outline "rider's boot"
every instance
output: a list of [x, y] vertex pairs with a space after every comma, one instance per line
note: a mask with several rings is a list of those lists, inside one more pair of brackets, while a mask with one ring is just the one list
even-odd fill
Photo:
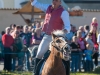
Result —
[[70, 61], [67, 61], [63, 60], [64, 66], [65, 64], [66, 71], [66, 75], [70, 75]]
[[41, 59], [35, 58], [34, 63], [34, 71], [33, 69], [34, 75], [36, 75], [37, 64], [38, 64]]

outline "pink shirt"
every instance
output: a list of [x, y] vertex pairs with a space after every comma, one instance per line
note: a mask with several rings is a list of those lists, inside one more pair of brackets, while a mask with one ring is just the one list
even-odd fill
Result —
[[97, 28], [98, 24], [99, 23], [91, 23], [92, 26], [96, 26]]
[[77, 40], [79, 41], [77, 41], [80, 46], [81, 51], [82, 50], [85, 49], [85, 45], [84, 41], [83, 41], [79, 39]]

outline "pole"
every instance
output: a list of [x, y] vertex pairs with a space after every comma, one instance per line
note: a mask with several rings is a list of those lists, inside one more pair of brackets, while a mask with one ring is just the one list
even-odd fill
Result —
[[32, 10], [31, 17], [31, 23], [35, 22], [34, 21], [34, 6], [32, 6]]

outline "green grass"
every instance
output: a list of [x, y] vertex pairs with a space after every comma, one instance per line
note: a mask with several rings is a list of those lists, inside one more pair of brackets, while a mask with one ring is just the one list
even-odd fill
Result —
[[[1, 70], [0, 75], [33, 75], [32, 72], [28, 72], [22, 71], [21, 72], [17, 71], [13, 72], [2, 71]], [[69, 75], [100, 75], [100, 67], [96, 68], [94, 72], [84, 73], [85, 72], [79, 73], [72, 73]]]
[[2, 71], [1, 73], [0, 71], [0, 75], [32, 75], [32, 72], [28, 72], [22, 71], [24, 72], [20, 72], [14, 71], [16, 72], [10, 72]]
[[71, 73], [71, 75], [100, 75], [100, 74], [90, 73]]
[[[2, 71], [1, 73], [0, 71], [0, 75], [32, 75], [32, 72], [8, 72]], [[72, 73], [69, 75], [100, 75], [100, 74], [92, 73]]]

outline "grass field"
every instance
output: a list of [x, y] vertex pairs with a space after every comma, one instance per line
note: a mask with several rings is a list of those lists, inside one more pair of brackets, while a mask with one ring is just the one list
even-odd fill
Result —
[[[0, 74], [1, 75], [33, 75], [33, 73], [31, 72], [27, 72], [23, 71], [19, 72], [20, 71], [16, 72], [18, 71], [12, 72], [1, 71]], [[79, 73], [72, 73], [69, 75], [100, 75], [100, 67], [96, 68], [94, 72], [84, 73], [85, 72]]]
[[[0, 75], [33, 75], [32, 72], [11, 72], [13, 73], [9, 72], [4, 72], [3, 70], [1, 73], [0, 71]], [[72, 73], [69, 75], [100, 75], [100, 74], [90, 73]]]
[[100, 75], [100, 74], [90, 73], [71, 73], [71, 75]]

